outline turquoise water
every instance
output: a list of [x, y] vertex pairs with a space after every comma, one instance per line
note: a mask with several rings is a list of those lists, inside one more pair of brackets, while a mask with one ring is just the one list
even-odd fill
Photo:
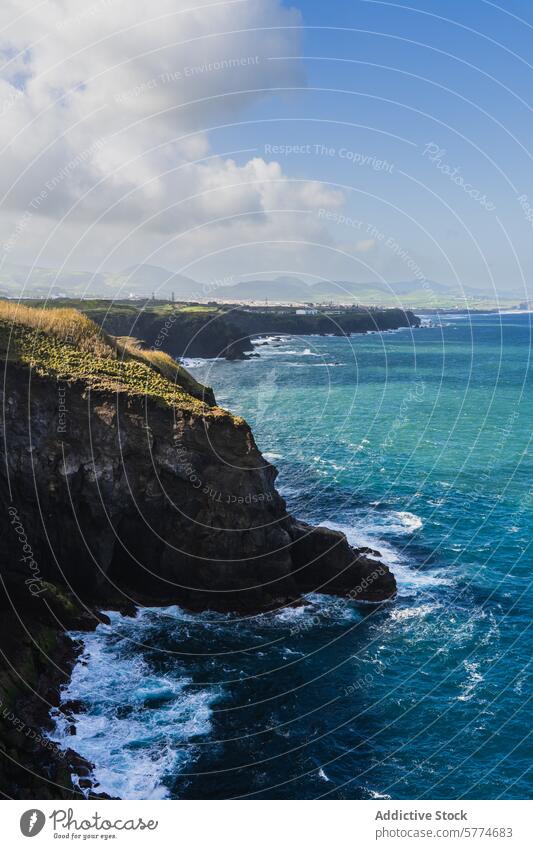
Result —
[[532, 460], [528, 452], [533, 415], [530, 314], [442, 318], [438, 326], [342, 339], [333, 337], [295, 337], [259, 347], [260, 357], [247, 362], [216, 361], [191, 364], [195, 376], [213, 386], [219, 403], [248, 418], [260, 448], [279, 469], [279, 486], [295, 516], [343, 529], [353, 542], [378, 548], [397, 576], [400, 594], [394, 602], [381, 608], [315, 595], [309, 607], [245, 620], [218, 614], [189, 614], [177, 608], [146, 610], [134, 620], [112, 613], [112, 625], [85, 636], [86, 662], [77, 666], [68, 696], [82, 698], [88, 710], [79, 716], [76, 748], [94, 761], [102, 789], [127, 797], [426, 798], [523, 798], [531, 795], [531, 602]]

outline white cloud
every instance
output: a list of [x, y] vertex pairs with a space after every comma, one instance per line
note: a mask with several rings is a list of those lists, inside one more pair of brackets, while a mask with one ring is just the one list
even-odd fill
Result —
[[[300, 14], [274, 0], [237, 0], [221, 3], [192, 0], [69, 0], [47, 1], [3, 0], [0, 23], [0, 54], [4, 59], [0, 95], [0, 144], [3, 151], [0, 182], [2, 241], [10, 259], [33, 261], [60, 219], [66, 217], [38, 261], [62, 262], [71, 246], [82, 239], [73, 257], [96, 266], [110, 249], [125, 240], [112, 261], [140, 261], [170, 240], [158, 257], [176, 266], [223, 247], [267, 240], [327, 240], [322, 224], [312, 213], [319, 207], [342, 204], [342, 194], [313, 181], [290, 181], [278, 162], [267, 162], [254, 155], [218, 155], [210, 146], [210, 127], [239, 120], [243, 109], [270, 95], [268, 90], [303, 85], [302, 70], [297, 62], [269, 58], [299, 54]], [[197, 228], [185, 239], [178, 235], [189, 228]]]

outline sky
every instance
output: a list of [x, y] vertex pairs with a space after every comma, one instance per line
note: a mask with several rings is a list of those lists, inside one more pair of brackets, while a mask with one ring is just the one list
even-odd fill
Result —
[[72, 270], [117, 271], [136, 264], [160, 265], [204, 282], [295, 275], [309, 281], [330, 280], [370, 281], [433, 280], [502, 294], [531, 291], [533, 218], [532, 82], [533, 10], [529, 2], [510, 0], [503, 5], [482, 0], [413, 0], [409, 3], [363, 0], [283, 3], [278, 0], [134, 0], [3, 0], [0, 15], [0, 197], [0, 262]]

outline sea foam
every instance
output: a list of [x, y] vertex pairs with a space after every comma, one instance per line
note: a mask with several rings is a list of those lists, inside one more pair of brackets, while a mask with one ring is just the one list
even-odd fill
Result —
[[153, 612], [145, 609], [135, 620], [110, 612], [111, 625], [99, 625], [94, 633], [72, 633], [72, 637], [83, 642], [83, 652], [73, 671], [69, 685], [62, 691], [62, 702], [73, 700], [81, 702], [84, 709], [73, 714], [76, 731], [75, 741], [69, 733], [71, 724], [60, 710], [51, 711], [56, 724], [50, 738], [65, 748], [75, 746], [76, 751], [95, 765], [93, 776], [98, 783], [97, 789], [112, 796], [131, 799], [155, 799], [167, 797], [169, 792], [166, 781], [191, 765], [196, 755], [193, 741], [211, 731], [212, 704], [219, 695], [214, 689], [193, 686], [190, 676], [180, 673], [179, 666], [174, 674], [159, 673], [143, 658], [139, 645], [147, 638], [146, 627]]

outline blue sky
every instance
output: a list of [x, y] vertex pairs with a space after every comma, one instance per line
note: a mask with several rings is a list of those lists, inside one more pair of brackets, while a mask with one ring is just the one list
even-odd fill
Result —
[[[533, 80], [531, 45], [533, 37], [533, 11], [529, 3], [507, 2], [505, 12], [486, 2], [411, 3], [379, 2], [305, 2], [298, 4], [304, 23], [301, 55], [305, 66], [307, 90], [259, 103], [248, 117], [259, 121], [238, 134], [264, 156], [264, 144], [311, 145], [311, 151], [287, 153], [282, 162], [292, 177], [320, 179], [343, 187], [347, 197], [346, 214], [373, 226], [399, 242], [429, 277], [450, 281], [454, 275], [466, 285], [499, 289], [520, 289], [533, 272], [529, 248], [533, 231], [519, 198], [525, 194], [533, 207], [533, 170], [531, 93]], [[381, 273], [402, 279], [402, 266], [378, 246], [364, 258]], [[341, 153], [344, 148], [358, 154], [360, 164], [365, 156], [393, 164], [383, 171], [349, 162]], [[333, 154], [316, 153], [315, 145], [326, 146]], [[373, 278], [360, 268], [360, 279]]]
[[533, 10], [530, 3], [511, 1], [503, 7], [481, 0], [413, 0], [410, 6], [375, 0], [285, 3], [281, 0], [201, 0], [192, 11], [188, 0], [157, 0], [153, 5], [74, 1], [67, 19], [60, 0], [35, 5], [21, 20], [15, 0], [7, 0], [2, 12], [0, 101], [2, 158], [0, 221], [4, 262], [114, 271], [135, 263], [160, 264], [199, 279], [285, 274], [365, 281], [422, 278], [491, 290], [524, 292], [533, 276], [530, 246], [533, 234], [532, 68]]

